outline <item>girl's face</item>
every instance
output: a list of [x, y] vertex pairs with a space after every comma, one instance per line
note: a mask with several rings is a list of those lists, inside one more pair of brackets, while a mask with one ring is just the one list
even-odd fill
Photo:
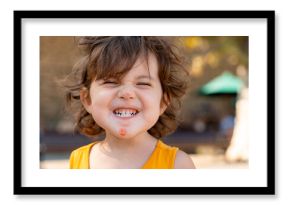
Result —
[[159, 117], [165, 110], [166, 106], [161, 100], [163, 95], [161, 85], [158, 74], [158, 66], [156, 57], [151, 54], [148, 57], [148, 61], [144, 58], [139, 57], [138, 59], [130, 71], [119, 81], [115, 79], [103, 80], [97, 80], [92, 83], [90, 89], [90, 99], [85, 100], [82, 96], [82, 101], [86, 109], [93, 117], [96, 123], [106, 131], [106, 136], [113, 136], [126, 139], [136, 136], [144, 134], [156, 123]]

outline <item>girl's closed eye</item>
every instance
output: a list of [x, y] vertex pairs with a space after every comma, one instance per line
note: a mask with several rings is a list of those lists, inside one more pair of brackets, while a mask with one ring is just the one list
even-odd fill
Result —
[[119, 86], [120, 84], [118, 81], [114, 80], [105, 80], [103, 81], [99, 84], [105, 88], [114, 88]]
[[142, 86], [147, 87], [151, 87], [152, 86], [151, 83], [145, 82], [139, 82], [136, 84]]
[[102, 84], [107, 85], [115, 85], [120, 84], [115, 80], [106, 80], [102, 82]]

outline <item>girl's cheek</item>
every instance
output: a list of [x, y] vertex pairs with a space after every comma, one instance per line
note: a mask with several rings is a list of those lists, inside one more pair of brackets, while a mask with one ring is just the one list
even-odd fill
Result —
[[106, 100], [108, 100], [112, 98], [113, 94], [112, 92], [108, 91], [97, 91], [93, 93], [92, 94], [95, 101], [99, 101], [104, 102]]

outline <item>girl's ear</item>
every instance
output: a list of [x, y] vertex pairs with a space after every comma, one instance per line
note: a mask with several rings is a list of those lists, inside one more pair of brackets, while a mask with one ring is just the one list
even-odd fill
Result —
[[170, 103], [170, 101], [168, 96], [165, 92], [163, 95], [163, 99], [161, 100], [160, 109], [160, 115], [162, 115], [165, 111]]
[[89, 93], [89, 90], [87, 88], [83, 87], [80, 91], [80, 99], [84, 107], [87, 111], [89, 113], [91, 113], [91, 101]]

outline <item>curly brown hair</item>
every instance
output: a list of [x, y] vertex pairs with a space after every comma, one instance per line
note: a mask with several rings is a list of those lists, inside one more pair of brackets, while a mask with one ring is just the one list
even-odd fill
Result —
[[80, 98], [80, 93], [81, 89], [85, 88], [89, 90], [91, 84], [94, 80], [114, 78], [121, 79], [132, 67], [138, 58], [143, 55], [148, 59], [149, 52], [154, 54], [158, 62], [159, 73], [158, 73], [164, 95], [162, 100], [167, 106], [165, 112], [161, 115], [156, 123], [148, 132], [157, 139], [174, 132], [179, 122], [177, 115], [181, 105], [181, 98], [186, 92], [188, 81], [187, 82], [188, 73], [184, 66], [183, 61], [176, 46], [172, 42], [171, 37], [141, 36], [86, 36], [86, 37], [77, 37], [79, 46], [84, 47], [85, 54], [75, 65], [71, 73], [66, 77], [64, 86], [66, 89], [66, 100], [68, 108], [75, 114], [76, 122], [75, 128], [81, 133], [88, 136], [96, 136], [104, 132], [103, 128], [97, 125], [90, 113], [88, 113], [82, 104]]

